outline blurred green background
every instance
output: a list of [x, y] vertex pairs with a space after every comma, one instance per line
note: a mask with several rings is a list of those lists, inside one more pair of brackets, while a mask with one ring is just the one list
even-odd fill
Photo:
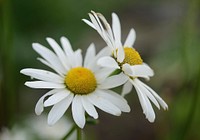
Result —
[[60, 36], [66, 36], [71, 42], [74, 49], [81, 48], [85, 51], [91, 42], [95, 43], [98, 50], [106, 45], [96, 32], [80, 20], [88, 17], [87, 13], [93, 10], [101, 13], [111, 22], [111, 12], [116, 12], [120, 18], [122, 27], [122, 36], [124, 40], [132, 26], [136, 31], [137, 38], [134, 46], [140, 53], [144, 61], [150, 65], [155, 71], [155, 75], [148, 84], [169, 104], [169, 111], [157, 110], [155, 107], [156, 115], [156, 119], [155, 123], [149, 123], [143, 114], [135, 90], [126, 97], [132, 109], [131, 113], [127, 114], [124, 113], [121, 117], [115, 117], [107, 114], [100, 111], [100, 123], [95, 126], [86, 126], [85, 135], [93, 135], [87, 139], [106, 140], [134, 140], [183, 140], [200, 139], [200, 73], [200, 31], [199, 27], [200, 23], [200, 0], [168, 0], [164, 1], [154, 0], [150, 1], [138, 0], [84, 0], [80, 1], [76, 0], [34, 0], [30, 1], [24, 0], [0, 0], [0, 100], [0, 128], [5, 127], [11, 128], [16, 122], [20, 124], [24, 117], [30, 114], [34, 114], [34, 108], [37, 101], [46, 91], [42, 90], [36, 90], [28, 88], [23, 85], [29, 78], [20, 74], [19, 71], [23, 68], [31, 67], [36, 68], [47, 68], [35, 59], [40, 56], [34, 52], [31, 45], [34, 42], [38, 42], [48, 47], [45, 37], [51, 37], [55, 39], [59, 42]]

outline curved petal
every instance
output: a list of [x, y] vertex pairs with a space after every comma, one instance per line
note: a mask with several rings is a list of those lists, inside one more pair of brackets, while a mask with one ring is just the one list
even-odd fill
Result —
[[127, 102], [123, 97], [116, 93], [110, 90], [98, 90], [98, 95], [105, 99], [109, 101], [120, 109], [121, 111], [126, 112], [130, 112], [131, 108], [130, 110], [130, 107]]
[[56, 72], [62, 77], [64, 77], [64, 74], [56, 68], [56, 67], [45, 60], [41, 58], [37, 58], [37, 60], [38, 60], [42, 63], [50, 68]]
[[86, 53], [84, 61], [84, 67], [88, 67], [88, 65], [94, 60], [91, 58], [95, 58], [96, 50], [95, 51], [95, 46], [92, 42], [92, 45], [91, 43], [86, 52]]
[[120, 73], [120, 74], [109, 77], [104, 80], [98, 87], [98, 88], [103, 89], [108, 89], [112, 88], [117, 87], [125, 83], [128, 79], [128, 77], [122, 73]]
[[58, 92], [47, 99], [44, 103], [44, 105], [45, 107], [50, 106], [56, 104], [67, 97], [68, 95], [69, 97], [70, 91], [66, 90], [61, 90], [63, 91]]
[[32, 88], [41, 88], [45, 89], [58, 88], [65, 88], [66, 87], [65, 84], [56, 83], [41, 81], [33, 81], [29, 82], [25, 82], [25, 85]]
[[81, 100], [84, 108], [87, 113], [95, 119], [99, 118], [98, 117], [98, 114], [93, 104], [87, 99], [87, 95], [85, 96], [81, 96]]
[[122, 46], [121, 39], [121, 27], [120, 22], [118, 16], [114, 13], [112, 13], [112, 27], [115, 40], [116, 48], [118, 48]]
[[120, 116], [121, 114], [121, 113], [120, 109], [107, 100], [101, 97], [96, 93], [96, 94], [94, 93], [92, 94], [88, 94], [88, 96], [87, 96], [90, 102], [100, 109], [108, 113], [116, 116]]
[[98, 82], [99, 84], [103, 82], [115, 69], [111, 68], [103, 68], [99, 69], [99, 70], [95, 72], [95, 76], [97, 80], [97, 84]]
[[122, 67], [122, 68], [125, 72], [127, 74], [130, 76], [135, 77], [140, 77], [144, 78], [149, 79], [149, 77], [154, 75], [154, 72], [153, 71], [147, 64], [137, 65], [130, 66], [129, 64], [124, 64]]
[[45, 47], [38, 43], [33, 43], [32, 45], [34, 50], [39, 54], [53, 66], [61, 73], [65, 74], [66, 72], [65, 68], [63, 66], [57, 56], [51, 51]]
[[96, 28], [93, 24], [93, 23], [86, 19], [82, 19], [82, 21], [83, 21], [88, 25], [94, 29], [96, 30]]
[[153, 95], [158, 101], [165, 111], [166, 110], [168, 109], [168, 106], [165, 102], [155, 91], [145, 84], [140, 81], [143, 86], [153, 94]]
[[70, 105], [73, 99], [73, 94], [70, 94], [69, 96], [64, 99], [53, 106], [48, 115], [48, 124], [50, 125], [54, 125], [63, 115], [66, 111]]
[[28, 68], [24, 69], [23, 69], [19, 72], [25, 75], [30, 76], [33, 78], [38, 79], [44, 81], [59, 83], [64, 83], [64, 79], [58, 75], [49, 71], [39, 69]]
[[134, 29], [132, 28], [129, 33], [124, 44], [125, 47], [132, 47], [136, 39], [136, 33]]
[[131, 92], [133, 86], [132, 85], [128, 80], [123, 86], [121, 95], [124, 97], [124, 96], [130, 92]]
[[44, 108], [43, 102], [45, 98], [46, 97], [56, 93], [57, 92], [61, 91], [57, 89], [54, 89], [48, 92], [39, 99], [35, 107], [35, 112], [38, 116], [39, 115], [43, 112]]
[[155, 113], [149, 100], [145, 94], [141, 91], [140, 87], [139, 87], [137, 82], [134, 81], [136, 80], [131, 80], [131, 82], [134, 86], [137, 92], [140, 102], [141, 106], [142, 106], [143, 112], [148, 120], [151, 122], [154, 122], [155, 118]]
[[82, 66], [82, 62], [83, 60], [82, 55], [82, 51], [83, 50], [79, 49], [77, 50], [76, 50], [74, 54], [75, 56], [74, 55], [75, 63], [74, 62], [73, 67], [78, 67]]
[[85, 124], [86, 120], [85, 119], [85, 111], [82, 104], [81, 99], [81, 95], [76, 95], [73, 100], [72, 105], [72, 112], [73, 118], [76, 124], [81, 128], [83, 128]]
[[61, 48], [58, 44], [54, 39], [48, 37], [47, 39], [46, 37], [46, 39], [50, 45], [57, 55], [60, 61], [65, 68], [65, 69], [69, 70], [69, 63], [66, 57], [66, 56]]
[[103, 67], [113, 68], [120, 69], [120, 68], [115, 60], [116, 59], [111, 58], [113, 57], [106, 56], [101, 58], [97, 61], [97, 64]]
[[120, 63], [122, 63], [125, 57], [124, 48], [121, 46], [119, 46], [117, 52], [117, 61]]

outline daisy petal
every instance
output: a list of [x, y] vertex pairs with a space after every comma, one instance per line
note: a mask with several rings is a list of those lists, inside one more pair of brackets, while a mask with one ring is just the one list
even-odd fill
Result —
[[69, 96], [53, 106], [48, 115], [48, 124], [52, 126], [53, 125], [61, 118], [66, 111], [70, 105], [73, 99], [73, 94], [70, 94]]
[[48, 37], [47, 39], [46, 37], [46, 39], [50, 45], [57, 55], [60, 61], [63, 65], [65, 68], [66, 69], [68, 70], [69, 68], [67, 64], [68, 64], [68, 60], [67, 60], [66, 56], [59, 45], [58, 44], [54, 39]]
[[136, 39], [136, 33], [134, 29], [132, 28], [129, 33], [124, 44], [125, 47], [132, 47]]
[[121, 46], [119, 46], [117, 52], [117, 61], [121, 63], [122, 63], [125, 57], [124, 48]]
[[140, 81], [143, 86], [153, 94], [153, 95], [158, 101], [165, 111], [166, 110], [168, 109], [168, 106], [165, 102], [155, 91], [145, 84]]
[[135, 77], [142, 77], [148, 79], [149, 79], [149, 77], [154, 75], [154, 72], [153, 71], [147, 64], [137, 65], [130, 66], [129, 64], [124, 64], [122, 67], [122, 68], [125, 72], [127, 74], [130, 76]]
[[121, 111], [126, 112], [130, 112], [130, 108], [128, 104], [127, 103], [127, 102], [123, 97], [116, 93], [110, 90], [98, 90], [99, 95], [98, 93], [98, 95], [107, 100], [111, 102], [121, 110]]
[[70, 91], [63, 89], [65, 90], [61, 90], [63, 91], [58, 92], [47, 99], [44, 103], [44, 105], [45, 107], [50, 106], [56, 104], [68, 96], [69, 96], [70, 92]]
[[128, 79], [128, 77], [122, 73], [120, 73], [120, 74], [109, 77], [104, 80], [98, 87], [98, 88], [103, 89], [108, 89], [116, 87], [121, 85], [125, 83]]
[[92, 105], [87, 98], [87, 96], [81, 96], [81, 99], [83, 106], [87, 113], [95, 119], [99, 118], [98, 117], [98, 114], [94, 106], [93, 107], [93, 103]]
[[121, 27], [120, 22], [118, 16], [114, 13], [112, 13], [112, 27], [115, 40], [115, 41], [117, 48], [121, 47], [122, 46], [121, 39]]
[[155, 113], [149, 100], [147, 97], [139, 87], [137, 82], [134, 80], [130, 80], [131, 82], [134, 86], [137, 92], [141, 106], [142, 106], [143, 112], [148, 120], [151, 122], [154, 122], [155, 118]]
[[124, 96], [130, 92], [131, 92], [133, 86], [132, 85], [128, 80], [123, 86], [121, 95], [124, 97]]
[[95, 95], [95, 93], [93, 94], [89, 94], [88, 97], [89, 101], [97, 107], [102, 110], [106, 112], [116, 116], [120, 116], [121, 114], [121, 113], [120, 109], [107, 100], [103, 98], [97, 93]]
[[75, 63], [73, 67], [78, 67], [82, 66], [82, 60], [83, 62], [82, 58], [83, 60], [82, 56], [82, 52], [81, 49], [77, 49], [79, 50], [76, 50], [74, 54], [75, 56], [74, 60], [75, 58]]
[[55, 67], [45, 60], [41, 58], [37, 58], [37, 60], [38, 60], [42, 63], [50, 68], [56, 72], [61, 76], [64, 77], [64, 74], [62, 73]]
[[25, 75], [33, 77], [33, 78], [45, 81], [59, 83], [64, 83], [64, 79], [58, 75], [49, 71], [39, 69], [27, 68], [22, 70], [19, 72]]
[[35, 112], [38, 116], [39, 115], [43, 112], [44, 108], [43, 102], [45, 98], [46, 97], [51, 95], [59, 91], [60, 90], [55, 89], [53, 90], [52, 90], [48, 92], [39, 99], [35, 107]]
[[33, 43], [32, 45], [34, 50], [39, 54], [45, 59], [46, 59], [48, 63], [50, 63], [55, 69], [56, 67], [58, 71], [59, 69], [59, 72], [65, 74], [66, 72], [65, 68], [63, 66], [60, 62], [60, 61], [56, 55], [51, 51], [45, 47], [38, 43]]
[[116, 59], [111, 58], [113, 57], [106, 56], [101, 58], [97, 61], [97, 64], [103, 67], [114, 68], [119, 69], [120, 68], [115, 60]]
[[41, 88], [45, 89], [58, 88], [65, 88], [66, 86], [64, 84], [56, 83], [41, 81], [34, 81], [30, 82], [25, 82], [25, 85], [32, 88]]
[[72, 112], [73, 118], [76, 124], [81, 128], [83, 128], [85, 124], [86, 120], [85, 119], [85, 111], [82, 104], [81, 99], [81, 95], [76, 95], [73, 100], [72, 105]]
[[67, 57], [71, 58], [74, 52], [72, 49], [72, 46], [68, 39], [66, 37], [62, 36], [60, 39], [60, 41], [64, 50], [66, 55], [67, 55]]
[[94, 24], [89, 21], [85, 19], [82, 19], [82, 21], [83, 21], [91, 27], [96, 30], [96, 27], [93, 25]]
[[95, 58], [96, 53], [95, 49], [95, 45], [92, 43], [88, 48], [85, 56], [84, 63], [84, 67], [88, 67], [88, 66], [91, 62], [93, 59], [90, 58]]
[[151, 92], [147, 90], [145, 86], [144, 87], [142, 83], [141, 85], [142, 82], [138, 79], [134, 79], [138, 86], [142, 92], [144, 94], [155, 104], [158, 109], [160, 109], [160, 106], [155, 98], [151, 93]]
[[99, 70], [95, 72], [95, 76], [97, 80], [98, 83], [102, 83], [115, 69], [107, 68], [101, 68], [103, 69], [99, 69]]

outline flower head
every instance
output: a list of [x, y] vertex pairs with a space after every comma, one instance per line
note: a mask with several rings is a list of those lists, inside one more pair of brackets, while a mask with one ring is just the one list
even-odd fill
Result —
[[43, 46], [37, 43], [33, 43], [33, 49], [43, 58], [38, 58], [41, 62], [54, 70], [56, 72], [52, 72], [45, 70], [28, 68], [21, 70], [22, 74], [30, 76], [33, 78], [38, 79], [37, 81], [29, 81], [25, 83], [25, 85], [32, 88], [51, 89], [51, 90], [41, 97], [37, 103], [35, 109], [36, 114], [39, 115], [44, 111], [44, 107], [53, 106], [48, 115], [48, 124], [51, 125], [55, 124], [64, 114], [72, 103], [72, 115], [75, 122], [80, 128], [83, 128], [85, 124], [85, 111], [89, 115], [96, 119], [98, 118], [98, 114], [95, 107], [97, 107], [104, 111], [113, 115], [119, 116], [123, 112], [129, 112], [130, 108], [124, 98], [109, 89], [121, 85], [127, 81], [127, 77], [124, 77], [123, 74], [118, 75], [114, 76], [108, 77], [113, 70], [114, 69], [103, 68], [96, 65], [96, 61], [101, 57], [105, 56], [109, 54], [108, 48], [103, 48], [96, 56], [95, 47], [92, 43], [87, 50], [84, 62], [82, 56], [80, 49], [73, 51], [70, 43], [67, 38], [61, 37], [62, 49], [56, 41], [51, 38], [47, 38], [47, 40], [54, 52]]
[[160, 110], [160, 105], [165, 109], [169, 108], [168, 107], [166, 103], [158, 96], [158, 94], [145, 84], [138, 79], [139, 77], [149, 80], [151, 76], [155, 75], [154, 74], [153, 70], [146, 64], [143, 61], [139, 53], [132, 47], [134, 43], [136, 38], [136, 34], [134, 29], [132, 28], [129, 33], [126, 39], [124, 44], [122, 44], [121, 39], [121, 27], [120, 22], [118, 16], [114, 13], [112, 13], [112, 28], [103, 15], [99, 13], [94, 13], [96, 12], [92, 11], [89, 14], [91, 21], [84, 19], [82, 20], [94, 29], [96, 30], [106, 43], [108, 47], [112, 50], [112, 56], [105, 56], [99, 59], [97, 63], [102, 66], [104, 67], [120, 69], [123, 73], [124, 77], [128, 77], [128, 79], [126, 83], [123, 87], [122, 94], [123, 96], [130, 92], [132, 88], [132, 86], [134, 86], [137, 92], [141, 105], [143, 109], [143, 113], [145, 114], [147, 119], [151, 122], [154, 122], [155, 118], [155, 114], [152, 106], [150, 102], [150, 101], [153, 102]]

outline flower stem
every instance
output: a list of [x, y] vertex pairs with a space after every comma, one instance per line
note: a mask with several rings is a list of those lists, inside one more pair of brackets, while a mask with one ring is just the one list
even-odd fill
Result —
[[77, 140], [82, 140], [82, 133], [81, 128], [77, 127]]
[[73, 125], [69, 132], [62, 138], [62, 140], [66, 140], [74, 131], [76, 129], [76, 125]]

